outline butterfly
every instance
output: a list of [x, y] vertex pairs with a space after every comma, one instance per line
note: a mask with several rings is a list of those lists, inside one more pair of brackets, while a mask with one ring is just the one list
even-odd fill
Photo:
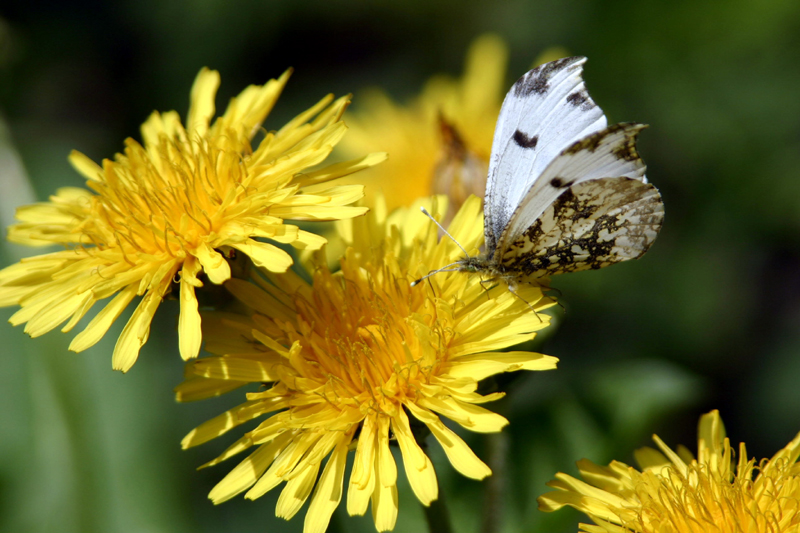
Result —
[[491, 279], [505, 281], [512, 290], [520, 283], [531, 283], [551, 275], [599, 268], [642, 256], [654, 242], [663, 222], [664, 210], [660, 193], [645, 177], [645, 166], [636, 149], [637, 136], [645, 124], [623, 123], [608, 126], [604, 113], [589, 96], [582, 78], [583, 57], [569, 57], [541, 65], [522, 76], [506, 95], [497, 121], [489, 165], [484, 208], [485, 252], [478, 256], [468, 256], [442, 269], [481, 273]]

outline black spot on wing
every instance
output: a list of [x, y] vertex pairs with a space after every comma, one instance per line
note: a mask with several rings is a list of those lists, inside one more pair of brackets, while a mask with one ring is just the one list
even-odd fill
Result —
[[529, 149], [535, 148], [538, 142], [538, 135], [534, 135], [530, 137], [527, 134], [517, 129], [513, 135], [513, 139], [515, 143], [519, 146], [523, 148]]
[[581, 89], [575, 92], [568, 95], [566, 99], [567, 102], [575, 107], [579, 107], [583, 111], [589, 111], [597, 105], [591, 100], [585, 88], [581, 88]]
[[526, 97], [532, 94], [536, 94], [540, 95], [546, 93], [549, 89], [549, 80], [553, 74], [584, 58], [575, 56], [561, 59], [547, 63], [529, 71], [515, 82], [513, 88], [515, 97]]
[[578, 107], [585, 103], [588, 99], [588, 95], [583, 91], [578, 91], [568, 95], [566, 101], [576, 107]]
[[556, 188], [563, 188], [570, 187], [576, 180], [570, 180], [568, 181], [564, 178], [559, 177], [555, 177], [550, 181], [550, 185]]

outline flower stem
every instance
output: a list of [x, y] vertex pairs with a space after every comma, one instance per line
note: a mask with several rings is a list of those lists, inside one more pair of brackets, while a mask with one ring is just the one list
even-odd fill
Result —
[[430, 533], [452, 533], [452, 528], [449, 514], [444, 497], [443, 491], [439, 490], [438, 499], [433, 501], [428, 507], [423, 506], [423, 509]]
[[488, 464], [492, 471], [492, 475], [484, 481], [483, 516], [480, 533], [498, 533], [502, 527], [502, 520], [504, 513], [504, 506], [506, 483], [506, 461], [509, 445], [508, 432], [500, 432], [486, 435], [486, 442], [488, 453]]

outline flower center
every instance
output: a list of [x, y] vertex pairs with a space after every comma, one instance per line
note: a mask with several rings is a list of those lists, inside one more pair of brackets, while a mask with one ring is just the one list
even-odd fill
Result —
[[743, 472], [738, 472], [736, 477], [732, 480], [718, 472], [710, 471], [707, 465], [691, 465], [687, 476], [680, 475], [672, 469], [661, 477], [652, 476], [647, 473], [643, 475], [644, 482], [638, 485], [636, 491], [642, 503], [641, 514], [632, 526], [635, 531], [660, 532], [665, 531], [678, 533], [708, 531], [723, 533], [778, 533], [792, 531], [800, 525], [800, 494], [795, 482], [786, 485], [777, 482], [784, 476], [762, 472], [755, 480], [751, 480], [753, 463], [752, 459]]
[[315, 275], [312, 302], [297, 298], [299, 333], [284, 325], [290, 341], [301, 341], [303, 366], [297, 369], [307, 381], [297, 380], [306, 393], [322, 394], [329, 401], [359, 408], [363, 413], [374, 412], [393, 414], [404, 402], [416, 400], [422, 388], [428, 386], [447, 356], [447, 347], [452, 338], [439, 311], [426, 307], [423, 290], [410, 288], [407, 276], [392, 269], [393, 265], [375, 267], [342, 260], [342, 274], [335, 275], [322, 268]]
[[[144, 147], [129, 139], [124, 154], [118, 154], [114, 162], [106, 162], [104, 172], [105, 182], [90, 182], [90, 186], [99, 194], [93, 198], [93, 216], [87, 218], [86, 226], [81, 228], [88, 241], [99, 249], [118, 248], [124, 252], [161, 256], [184, 257], [187, 251], [214, 237], [225, 220], [225, 207], [235, 204], [242, 208], [242, 198], [248, 195], [247, 184], [248, 174], [240, 151], [219, 148], [207, 139], [189, 142], [162, 137], [157, 146]], [[249, 142], [240, 142], [242, 152], [249, 152]]]

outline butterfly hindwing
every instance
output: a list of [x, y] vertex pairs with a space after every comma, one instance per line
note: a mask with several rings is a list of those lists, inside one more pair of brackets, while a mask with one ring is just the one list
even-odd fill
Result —
[[520, 281], [569, 272], [601, 268], [617, 262], [638, 258], [643, 255], [654, 241], [662, 225], [664, 210], [660, 194], [654, 186], [637, 179], [617, 177], [584, 181], [568, 187], [550, 204], [533, 224], [511, 242], [497, 259], [500, 265], [508, 272], [513, 272]]
[[581, 75], [585, 57], [570, 57], [542, 65], [528, 72], [517, 81], [504, 99], [494, 136], [486, 189], [485, 212], [486, 226], [485, 230], [487, 250], [491, 254], [501, 234], [528, 190], [547, 167], [564, 149], [590, 134], [606, 127], [606, 119], [602, 111], [589, 96]]
[[637, 134], [646, 126], [640, 124], [624, 123], [610, 126], [602, 130], [576, 141], [564, 149], [547, 167], [529, 189], [508, 222], [498, 240], [496, 253], [501, 256], [505, 248], [532, 225], [543, 212], [550, 205], [568, 188], [576, 184], [586, 181], [605, 178], [628, 177], [644, 181], [645, 166], [636, 149]]

